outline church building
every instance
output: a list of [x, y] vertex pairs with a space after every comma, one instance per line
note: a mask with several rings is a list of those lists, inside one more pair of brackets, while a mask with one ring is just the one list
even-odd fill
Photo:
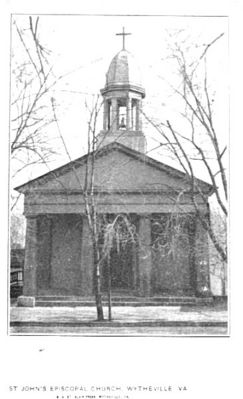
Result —
[[[125, 215], [135, 229], [135, 239], [129, 241], [119, 249], [115, 242], [110, 254], [111, 274], [111, 289], [113, 294], [142, 298], [175, 297], [201, 297], [205, 292], [210, 293], [208, 242], [207, 234], [198, 218], [192, 201], [190, 180], [186, 174], [147, 155], [146, 139], [142, 126], [142, 109], [145, 92], [134, 57], [125, 48], [125, 34], [123, 29], [123, 47], [112, 60], [108, 69], [105, 86], [101, 91], [103, 98], [103, 128], [97, 136], [94, 167], [94, 183], [95, 201], [98, 214], [113, 217], [120, 214]], [[18, 187], [17, 191], [25, 195], [24, 214], [26, 218], [26, 237], [23, 296], [19, 298], [19, 305], [32, 306], [40, 304], [45, 298], [72, 297], [86, 298], [94, 295], [93, 247], [86, 212], [84, 195], [82, 187], [85, 183], [87, 162], [89, 153], [77, 159]], [[207, 199], [212, 193], [212, 186], [201, 180], [197, 180], [197, 184]], [[205, 218], [209, 218], [209, 207], [198, 194], [197, 204]], [[102, 290], [106, 293], [107, 288], [106, 265], [101, 270]]]

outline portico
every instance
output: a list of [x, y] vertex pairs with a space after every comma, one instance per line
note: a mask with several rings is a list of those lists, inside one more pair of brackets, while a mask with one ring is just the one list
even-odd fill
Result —
[[[145, 296], [162, 295], [193, 295], [198, 293], [204, 285], [209, 285], [207, 238], [196, 216], [189, 195], [184, 195], [178, 208], [168, 194], [168, 184], [172, 187], [173, 183], [185, 191], [184, 175], [118, 143], [113, 143], [100, 150], [96, 163], [97, 176], [98, 182], [104, 180], [104, 176], [109, 176], [104, 182], [102, 191], [97, 191], [97, 205], [100, 214], [114, 215], [125, 214], [129, 217], [136, 228], [136, 242], [130, 244], [120, 253], [113, 249], [111, 256], [113, 267], [113, 290], [120, 291], [124, 290], [131, 295]], [[87, 218], [85, 214], [85, 207], [83, 195], [78, 189], [76, 179], [71, 180], [73, 165], [68, 164], [50, 174], [45, 175], [19, 188], [25, 195], [25, 213], [27, 221], [26, 238], [26, 252], [24, 278], [24, 295], [32, 297], [40, 295], [68, 295], [89, 296], [93, 294], [93, 250]], [[168, 225], [173, 215], [177, 215], [182, 231], [176, 242], [173, 236], [172, 226]], [[78, 174], [82, 176], [82, 169], [85, 165], [86, 160], [85, 156], [75, 162], [79, 165]], [[209, 216], [203, 202], [200, 207], [205, 207], [205, 217]], [[208, 185], [202, 183], [202, 189], [208, 190]], [[135, 174], [128, 174], [131, 166]], [[155, 185], [157, 180], [157, 189], [147, 188]], [[123, 164], [123, 172], [117, 173]], [[102, 277], [105, 281], [105, 265]], [[175, 247], [170, 247], [173, 238]], [[196, 245], [200, 245], [200, 249], [196, 250]], [[103, 281], [103, 288], [106, 289], [106, 285]], [[56, 189], [59, 185], [63, 189]], [[137, 177], [142, 174], [142, 179]], [[203, 249], [201, 244], [203, 238]]]

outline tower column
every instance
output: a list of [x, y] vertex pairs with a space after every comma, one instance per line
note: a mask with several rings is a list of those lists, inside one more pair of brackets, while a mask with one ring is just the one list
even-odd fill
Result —
[[131, 98], [127, 98], [126, 105], [126, 130], [130, 130], [131, 126], [131, 116], [132, 104], [132, 100]]
[[106, 99], [104, 102], [103, 108], [104, 106], [103, 111], [104, 109], [103, 113], [104, 111], [103, 118], [103, 129], [106, 130], [108, 129], [108, 102]]
[[111, 126], [111, 130], [114, 131], [116, 131], [118, 126], [118, 105], [117, 98], [112, 98], [111, 102], [112, 108]]
[[141, 113], [142, 107], [142, 103], [141, 101], [137, 101], [136, 108], [136, 130], [137, 130], [141, 131], [142, 129], [142, 122]]

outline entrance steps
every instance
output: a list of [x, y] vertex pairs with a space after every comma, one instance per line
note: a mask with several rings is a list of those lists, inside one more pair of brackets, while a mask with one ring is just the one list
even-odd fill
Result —
[[[127, 296], [116, 296], [112, 297], [112, 306], [129, 306], [134, 307], [157, 306], [193, 306], [210, 305], [213, 301], [212, 297], [179, 296], [157, 296], [149, 297]], [[95, 301], [94, 297], [65, 296], [36, 296], [35, 306], [40, 307], [95, 307]], [[108, 306], [107, 296], [103, 295], [102, 301], [104, 306]]]

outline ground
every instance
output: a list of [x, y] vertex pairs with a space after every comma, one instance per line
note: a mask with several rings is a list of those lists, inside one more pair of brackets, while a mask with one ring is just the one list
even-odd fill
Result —
[[[96, 322], [96, 311], [95, 307], [58, 307], [46, 308], [42, 307], [28, 308], [11, 307], [10, 316], [11, 323], [10, 334], [39, 334], [84, 335], [156, 335], [160, 336], [181, 335], [199, 335], [203, 336], [218, 335], [228, 335], [228, 329], [227, 325], [228, 315], [225, 303], [212, 306], [183, 306], [172, 306], [164, 307], [160, 306], [140, 307], [114, 307], [112, 310], [112, 322], [105, 321], [101, 322]], [[104, 309], [105, 318], [107, 319], [107, 308]]]
[[108, 327], [104, 328], [96, 327], [25, 327], [13, 327], [11, 330], [11, 335], [19, 334], [24, 335], [52, 335], [95, 336], [189, 336], [223, 336], [227, 335], [227, 327], [129, 327]]

